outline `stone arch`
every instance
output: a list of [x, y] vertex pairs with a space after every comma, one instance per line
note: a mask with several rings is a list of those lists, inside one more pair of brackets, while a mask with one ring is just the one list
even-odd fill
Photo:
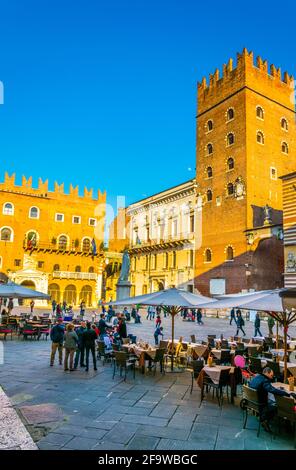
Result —
[[86, 285], [82, 287], [80, 294], [80, 302], [83, 300], [87, 306], [91, 307], [92, 305], [92, 287], [88, 285]]
[[68, 305], [72, 305], [72, 306], [77, 304], [77, 293], [76, 286], [72, 284], [68, 284], [70, 285], [67, 285], [64, 291], [64, 293], [63, 300], [67, 302]]
[[54, 300], [58, 303], [60, 302], [60, 288], [58, 284], [54, 283], [53, 283], [49, 285], [48, 289], [48, 293], [51, 297], [51, 301]]

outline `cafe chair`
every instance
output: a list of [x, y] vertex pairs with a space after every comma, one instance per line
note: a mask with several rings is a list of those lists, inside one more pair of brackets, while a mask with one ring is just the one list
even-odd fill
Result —
[[154, 368], [154, 376], [156, 373], [157, 364], [159, 364], [160, 368], [160, 372], [164, 374], [165, 372], [164, 363], [164, 359], [166, 351], [166, 349], [164, 349], [158, 348], [156, 351], [155, 357], [150, 359], [151, 366]]
[[280, 436], [281, 432], [281, 421], [289, 421], [294, 427], [294, 448], [296, 448], [296, 411], [294, 399], [293, 397], [285, 397], [277, 395], [275, 395], [277, 407], [278, 425], [279, 426], [278, 430]]
[[217, 364], [224, 365], [230, 365], [231, 363], [231, 355], [230, 350], [221, 350], [221, 357], [219, 359], [215, 359], [215, 361]]
[[221, 349], [229, 349], [229, 344], [227, 340], [222, 340], [221, 343]]
[[261, 426], [260, 415], [263, 408], [265, 405], [259, 402], [257, 390], [253, 389], [246, 385], [242, 386], [243, 393], [243, 397], [240, 403], [241, 408], [245, 413], [245, 417], [243, 427], [245, 430], [247, 425], [248, 413], [250, 412], [259, 418], [259, 422], [257, 432], [257, 437], [259, 437]]
[[3, 339], [6, 340], [8, 334], [9, 335], [10, 335], [12, 341], [13, 329], [9, 328], [4, 325], [1, 326], [0, 327], [0, 335], [3, 335]]
[[159, 345], [159, 349], [163, 349], [167, 350], [168, 345], [169, 341], [168, 340], [164, 341], [166, 340], [160, 340]]
[[267, 352], [263, 352], [262, 355], [263, 357], [268, 359], [272, 359], [273, 357], [272, 353]]
[[113, 348], [112, 350], [108, 350], [107, 351], [106, 346], [104, 341], [97, 341], [97, 358], [101, 360], [103, 360], [103, 365], [105, 364], [105, 360], [111, 360], [113, 356]]
[[249, 358], [249, 370], [253, 373], [257, 374], [258, 373], [262, 373], [262, 371], [261, 360], [258, 358], [253, 356]]
[[196, 338], [194, 334], [189, 336], [191, 337], [190, 338], [192, 343], [196, 343]]
[[[223, 403], [223, 397], [225, 387], [226, 389], [228, 403], [229, 401], [228, 387], [230, 383], [229, 373], [229, 369], [222, 369], [220, 375], [219, 382], [220, 383], [216, 384], [206, 375], [205, 374], [204, 380], [204, 384], [206, 387], [206, 392], [213, 390], [213, 397], [215, 392], [216, 392], [216, 398], [217, 396], [219, 406], [222, 407]], [[203, 392], [202, 390], [202, 394], [203, 396]]]
[[22, 334], [23, 335], [23, 339], [26, 340], [28, 339], [28, 337], [36, 339], [36, 338], [38, 335], [38, 331], [31, 325], [26, 324], [23, 329]]
[[191, 363], [192, 368], [191, 373], [191, 378], [192, 380], [190, 393], [192, 394], [194, 382], [195, 379], [196, 381], [200, 373], [204, 366], [204, 361], [200, 359], [197, 360], [193, 360]]
[[127, 338], [123, 338], [122, 341], [123, 344], [130, 344], [130, 338], [129, 337]]
[[124, 370], [124, 381], [126, 381], [126, 378], [128, 369], [131, 369], [133, 372], [133, 377], [135, 380], [135, 362], [129, 359], [129, 357], [127, 353], [122, 351], [118, 352], [114, 351], [113, 372], [113, 376], [112, 378], [114, 379], [116, 371], [119, 369], [120, 371], [120, 377], [122, 377], [122, 370]]

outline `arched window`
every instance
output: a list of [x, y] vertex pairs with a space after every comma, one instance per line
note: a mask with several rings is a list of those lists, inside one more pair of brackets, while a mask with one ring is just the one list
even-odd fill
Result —
[[259, 143], [263, 145], [264, 143], [264, 136], [262, 132], [260, 131], [258, 131], [257, 134], [257, 143]]
[[31, 207], [29, 211], [29, 218], [38, 219], [39, 219], [39, 211], [38, 207]]
[[[94, 273], [94, 267], [89, 267], [88, 272], [90, 273]], [[116, 272], [116, 271], [115, 270], [115, 272]]]
[[282, 118], [281, 121], [281, 128], [286, 131], [288, 131], [288, 123], [286, 119], [284, 118]]
[[235, 140], [234, 135], [233, 133], [229, 133], [227, 136], [227, 146], [233, 145]]
[[37, 243], [38, 243], [39, 237], [38, 233], [35, 231], [29, 231], [26, 235], [26, 237], [27, 247], [30, 248], [36, 247]]
[[8, 202], [3, 204], [3, 215], [14, 215], [14, 205], [12, 203]]
[[208, 166], [210, 167], [207, 167], [207, 177], [210, 178], [214, 175], [213, 174], [212, 167]]
[[229, 159], [228, 157], [227, 164], [227, 169], [230, 170], [234, 169], [234, 160], [231, 156]]
[[213, 146], [210, 142], [207, 146], [207, 154], [210, 155], [213, 153]]
[[14, 241], [13, 240], [13, 232], [11, 228], [9, 227], [4, 227], [2, 228], [1, 229], [1, 241], [10, 242]]
[[207, 131], [209, 132], [213, 130], [213, 122], [212, 120], [208, 120], [207, 125]]
[[234, 110], [235, 109], [231, 108], [227, 110], [227, 121], [229, 121], [233, 119], [234, 119]]
[[59, 264], [55, 264], [53, 267], [53, 271], [60, 271], [60, 265]]
[[228, 246], [226, 250], [226, 260], [229, 261], [233, 260], [234, 256], [233, 248], [230, 246]]
[[228, 183], [227, 188], [227, 195], [229, 195], [229, 196], [234, 194], [234, 185], [232, 183]]
[[207, 190], [207, 200], [208, 202], [212, 201], [213, 195], [211, 190], [209, 190], [211, 189]]
[[264, 119], [264, 112], [262, 108], [263, 107], [257, 106], [256, 109], [256, 114], [257, 118], [262, 119]]
[[67, 249], [68, 241], [67, 236], [63, 235], [61, 235], [58, 239], [58, 246], [59, 250], [65, 250]]
[[76, 266], [75, 268], [75, 272], [81, 272], [81, 266]]
[[286, 142], [282, 142], [281, 149], [283, 153], [287, 154], [289, 153], [288, 144]]
[[168, 253], [164, 253], [164, 268], [168, 268], [169, 257]]
[[88, 238], [84, 238], [82, 242], [82, 251], [85, 252], [89, 252], [91, 247], [91, 240]]
[[212, 260], [212, 253], [210, 249], [206, 249], [205, 254], [205, 262], [211, 262]]

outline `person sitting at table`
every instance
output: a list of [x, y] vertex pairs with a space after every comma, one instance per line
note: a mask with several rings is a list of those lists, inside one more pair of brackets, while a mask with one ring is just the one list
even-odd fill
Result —
[[266, 366], [263, 370], [262, 374], [258, 374], [249, 382], [249, 387], [257, 390], [259, 403], [263, 406], [261, 408], [259, 411], [259, 417], [262, 425], [267, 432], [271, 432], [270, 425], [269, 423], [276, 413], [276, 404], [268, 399], [268, 393], [271, 393], [275, 395], [284, 396], [288, 397], [292, 395], [296, 399], [296, 394], [290, 394], [285, 391], [275, 387], [271, 384], [274, 376], [273, 370]]

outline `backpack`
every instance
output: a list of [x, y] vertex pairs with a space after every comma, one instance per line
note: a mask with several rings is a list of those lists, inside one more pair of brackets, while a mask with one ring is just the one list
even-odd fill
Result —
[[245, 324], [244, 320], [245, 319], [241, 318], [241, 326], [244, 326]]

